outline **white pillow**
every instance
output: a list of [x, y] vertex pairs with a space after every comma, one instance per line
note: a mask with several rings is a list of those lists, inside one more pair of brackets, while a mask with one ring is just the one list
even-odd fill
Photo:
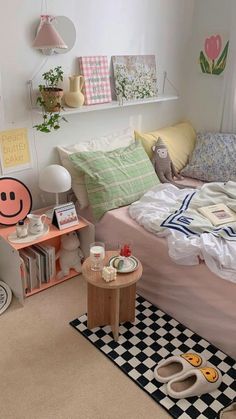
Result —
[[86, 208], [89, 204], [87, 192], [84, 178], [84, 174], [81, 170], [81, 175], [74, 167], [68, 156], [72, 154], [77, 152], [90, 151], [111, 151], [122, 147], [126, 147], [130, 145], [135, 142], [133, 130], [131, 128], [127, 128], [121, 131], [115, 132], [106, 136], [95, 138], [88, 141], [70, 145], [60, 146], [56, 146], [59, 153], [61, 164], [68, 170], [71, 175], [72, 181], [72, 188], [78, 200], [80, 209]]

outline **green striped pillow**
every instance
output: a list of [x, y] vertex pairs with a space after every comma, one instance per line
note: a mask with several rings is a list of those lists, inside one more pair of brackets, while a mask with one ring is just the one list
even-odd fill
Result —
[[96, 221], [100, 219], [108, 210], [127, 205], [137, 200], [148, 190], [157, 184], [159, 180], [147, 155], [140, 143], [135, 143], [125, 148], [121, 148], [107, 152], [100, 151], [92, 152], [83, 152], [73, 153], [69, 157], [76, 168], [81, 172], [81, 169], [85, 174], [85, 182], [91, 207]]

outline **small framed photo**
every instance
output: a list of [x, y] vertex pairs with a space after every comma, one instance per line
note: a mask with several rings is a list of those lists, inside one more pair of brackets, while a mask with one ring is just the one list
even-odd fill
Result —
[[54, 225], [61, 230], [71, 227], [80, 223], [76, 212], [75, 206], [73, 202], [69, 202], [69, 203], [58, 206], [54, 208], [53, 218], [52, 219], [52, 224]]

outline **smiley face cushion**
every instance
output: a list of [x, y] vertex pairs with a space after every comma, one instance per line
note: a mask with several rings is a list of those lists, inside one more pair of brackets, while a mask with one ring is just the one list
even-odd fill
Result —
[[30, 211], [32, 206], [32, 199], [31, 194], [28, 188], [20, 181], [14, 178], [6, 177], [2, 177], [0, 180], [0, 224], [9, 226], [14, 225], [20, 220], [25, 219], [27, 215]]
[[154, 377], [160, 382], [165, 383], [171, 380], [180, 376], [184, 373], [194, 368], [204, 367], [207, 362], [203, 357], [196, 353], [185, 353], [187, 354], [175, 355], [163, 360], [158, 364], [154, 370]]

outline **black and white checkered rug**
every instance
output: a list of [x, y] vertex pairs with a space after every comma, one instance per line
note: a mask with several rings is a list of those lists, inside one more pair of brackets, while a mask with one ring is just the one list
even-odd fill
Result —
[[[87, 329], [87, 318], [86, 314], [74, 320], [70, 324], [106, 355], [126, 374], [131, 378], [171, 415], [175, 418], [193, 419], [198, 418], [207, 418], [212, 419], [217, 418], [219, 411], [230, 403], [236, 396], [236, 362], [231, 358], [202, 338], [188, 329], [141, 297], [137, 295], [136, 302], [136, 318], [135, 323], [125, 323], [120, 326], [120, 334], [118, 343], [114, 341], [109, 326], [95, 328], [91, 330]], [[186, 399], [175, 400], [167, 396], [165, 384], [157, 382], [153, 376], [153, 371], [157, 363], [164, 358], [186, 352], [196, 352], [203, 355], [207, 360], [220, 369], [223, 375], [223, 381], [220, 387], [214, 392], [197, 397], [193, 397]]]

